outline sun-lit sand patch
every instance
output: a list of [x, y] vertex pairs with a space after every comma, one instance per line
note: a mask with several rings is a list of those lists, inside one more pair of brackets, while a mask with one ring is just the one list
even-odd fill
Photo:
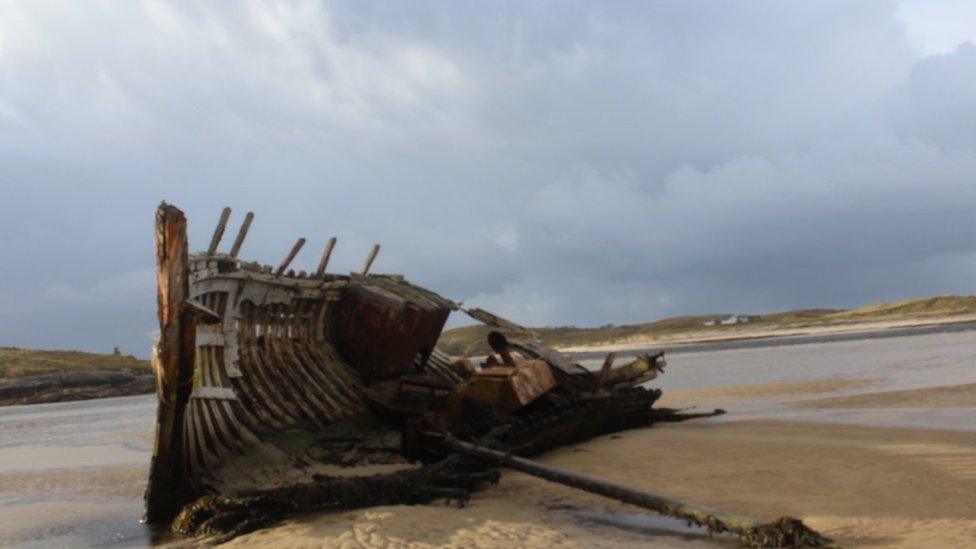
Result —
[[[657, 532], [652, 537], [626, 524], [619, 527], [603, 525], [566, 509], [562, 502], [573, 495], [558, 487], [521, 474], [506, 474], [500, 486], [476, 493], [466, 508], [440, 504], [413, 506], [386, 506], [369, 509], [317, 515], [289, 521], [273, 528], [260, 531], [232, 540], [228, 545], [236, 546], [341, 547], [463, 548], [474, 547], [497, 548], [520, 547], [578, 547], [623, 548], [637, 545], [654, 548], [675, 547], [717, 547], [703, 534], [683, 535], [679, 532]], [[573, 500], [586, 506], [604, 504], [618, 509], [620, 505], [584, 495]]]
[[934, 387], [919, 389], [881, 392], [841, 396], [803, 401], [795, 404], [803, 406], [822, 408], [850, 408], [854, 409], [873, 408], [933, 408], [976, 407], [976, 384]]
[[462, 510], [443, 506], [389, 506], [322, 517], [310, 522], [292, 521], [274, 529], [258, 532], [235, 540], [229, 545], [309, 547], [385, 547], [423, 548], [438, 547], [473, 547], [578, 546], [568, 534], [536, 521], [538, 514], [530, 512], [519, 518], [515, 509], [510, 513], [489, 513], [488, 518], [481, 509]]

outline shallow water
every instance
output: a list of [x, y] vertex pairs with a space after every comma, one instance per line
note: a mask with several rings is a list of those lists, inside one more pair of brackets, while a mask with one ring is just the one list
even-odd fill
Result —
[[155, 395], [23, 406], [0, 407], [0, 547], [139, 547], [149, 544], [151, 532], [139, 522], [142, 511], [142, 493], [151, 452], [151, 435], [155, 413]]
[[[151, 436], [155, 413], [155, 395], [87, 401], [0, 408], [0, 547], [132, 547], [149, 545], [153, 534], [140, 524], [142, 498], [151, 450]], [[703, 352], [671, 353], [666, 374], [650, 384], [665, 389], [687, 389], [827, 379], [881, 379], [879, 386], [834, 392], [826, 396], [856, 393], [976, 383], [976, 331], [901, 337]], [[885, 410], [840, 410], [800, 409], [781, 399], [757, 403], [721, 403], [730, 413], [720, 420], [763, 419], [834, 421], [872, 425], [976, 429], [972, 419], [976, 410], [964, 408]], [[646, 532], [673, 528], [673, 524], [639, 516], [603, 516], [599, 511], [583, 510], [578, 519]], [[696, 544], [700, 533], [679, 530], [671, 535], [690, 535]], [[599, 360], [586, 361], [590, 367], [599, 367]]]
[[[741, 400], [727, 399], [702, 404], [720, 406], [729, 412], [722, 420], [764, 419], [830, 421], [873, 426], [892, 426], [976, 430], [976, 409], [972, 408], [850, 410], [803, 408], [790, 405], [791, 401], [820, 397], [976, 383], [976, 331], [961, 331], [892, 338], [836, 341], [784, 346], [772, 346], [711, 352], [685, 352], [666, 355], [668, 363], [666, 373], [647, 384], [665, 390], [715, 388], [758, 384], [799, 382], [823, 380], [877, 380], [879, 384], [819, 394], [789, 395], [777, 398]], [[599, 368], [601, 361], [593, 359], [583, 362], [589, 368]]]

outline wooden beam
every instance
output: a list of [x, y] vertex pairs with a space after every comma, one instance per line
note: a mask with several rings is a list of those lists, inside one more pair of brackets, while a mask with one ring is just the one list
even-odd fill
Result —
[[332, 253], [337, 242], [337, 237], [331, 237], [328, 242], [323, 252], [323, 254], [316, 272], [316, 277], [320, 278], [324, 276]]
[[254, 217], [253, 212], [247, 212], [244, 220], [231, 249], [230, 256], [234, 258], [238, 256], [239, 252]]
[[231, 214], [231, 207], [225, 207], [222, 212], [216, 228], [215, 229], [208, 251], [208, 255], [214, 255], [216, 252], [225, 230], [228, 221]]
[[191, 319], [193, 314], [186, 305], [189, 294], [189, 275], [187, 225], [183, 212], [163, 202], [156, 212], [155, 231], [155, 246], [157, 262], [157, 300], [160, 335], [154, 359], [158, 388], [157, 419], [153, 454], [146, 494], [146, 521], [152, 523], [169, 522], [180, 508], [192, 495], [186, 479], [183, 458], [183, 439], [184, 417], [192, 386], [195, 340], [195, 327]]
[[598, 390], [603, 384], [607, 378], [616, 356], [616, 352], [610, 352], [606, 357], [604, 362], [598, 375], [593, 389]]
[[298, 240], [282, 263], [279, 266], [275, 273], [277, 275], [283, 274], [298, 253], [304, 245], [307, 240], [303, 237], [298, 239]]
[[449, 435], [444, 437], [443, 444], [449, 449], [475, 456], [536, 477], [606, 497], [706, 527], [711, 532], [731, 532], [741, 537], [744, 545], [762, 547], [824, 547], [833, 546], [832, 541], [806, 526], [796, 518], [784, 517], [773, 523], [761, 524], [749, 517], [707, 508], [680, 500], [639, 490], [580, 473], [575, 473], [545, 464], [456, 439]]
[[363, 276], [367, 275], [380, 250], [380, 244], [375, 244], [372, 248], [367, 258], [361, 273]]

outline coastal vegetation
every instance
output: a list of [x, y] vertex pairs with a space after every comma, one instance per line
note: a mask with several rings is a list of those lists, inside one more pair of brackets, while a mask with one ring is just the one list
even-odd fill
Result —
[[154, 392], [155, 379], [148, 361], [119, 353], [103, 354], [56, 350], [35, 350], [10, 347], [0, 347], [0, 405], [28, 404], [143, 394]]
[[10, 347], [0, 347], [0, 378], [13, 378], [53, 373], [88, 370], [128, 370], [151, 373], [151, 368], [148, 360], [142, 360], [130, 355], [89, 353], [77, 351], [53, 350], [39, 350]]
[[[639, 341], [650, 341], [665, 338], [672, 342], [685, 336], [689, 339], [707, 339], [728, 336], [747, 337], [761, 333], [768, 335], [778, 330], [790, 330], [889, 322], [917, 321], [921, 324], [939, 322], [976, 314], [976, 295], [963, 296], [947, 296], [874, 304], [851, 309], [802, 309], [766, 314], [741, 314], [731, 313], [681, 316], [645, 323], [622, 325], [608, 325], [592, 328], [569, 326], [531, 328], [545, 344], [558, 348], [609, 345]], [[485, 341], [490, 328], [482, 325], [474, 325], [445, 330], [438, 344], [443, 350], [454, 355], [482, 355], [490, 352]], [[735, 316], [746, 321], [729, 322]]]

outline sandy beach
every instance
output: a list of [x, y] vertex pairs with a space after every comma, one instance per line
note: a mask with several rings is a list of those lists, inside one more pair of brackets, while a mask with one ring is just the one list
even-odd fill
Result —
[[[664, 375], [650, 384], [665, 391], [660, 405], [703, 410], [721, 407], [729, 412], [718, 418], [662, 425], [606, 436], [539, 456], [546, 463], [764, 520], [794, 514], [846, 547], [958, 547], [976, 545], [976, 398], [976, 346], [972, 331], [911, 337], [674, 354]], [[139, 525], [155, 401], [149, 396], [0, 408], [0, 545], [16, 547], [146, 546], [155, 536]], [[476, 491], [466, 509], [440, 502], [419, 506], [393, 506], [305, 516], [232, 540], [232, 546], [345, 547], [736, 547], [734, 540], [709, 539], [706, 534], [635, 508], [505, 470], [499, 484]]]
[[[545, 463], [764, 520], [793, 514], [846, 547], [961, 547], [976, 544], [976, 432], [967, 420], [976, 402], [974, 384], [924, 386], [946, 378], [971, 381], [972, 333], [867, 342], [808, 345], [776, 350], [698, 353], [673, 361], [662, 405], [673, 406], [724, 407], [730, 412], [721, 418], [663, 425], [606, 436], [541, 456]], [[734, 540], [715, 539], [631, 507], [506, 470], [499, 485], [477, 492], [465, 510], [446, 505], [396, 506], [305, 517], [233, 540], [234, 546], [355, 547], [621, 547], [638, 545], [656, 547], [735, 547]], [[771, 369], [773, 381], [743, 384], [740, 380], [760, 378], [750, 369]], [[899, 426], [916, 420], [904, 412], [920, 413], [930, 428]], [[944, 430], [940, 412], [958, 420]], [[848, 367], [848, 359], [863, 357], [858, 369]], [[848, 415], [838, 417], [830, 414], [840, 408]]]

